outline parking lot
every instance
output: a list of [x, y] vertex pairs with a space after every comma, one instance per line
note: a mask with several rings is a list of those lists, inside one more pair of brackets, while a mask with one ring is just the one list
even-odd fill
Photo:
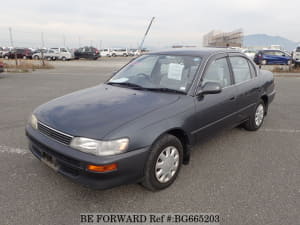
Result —
[[202, 142], [193, 149], [190, 165], [183, 166], [178, 178], [170, 188], [159, 192], [149, 192], [137, 184], [125, 185], [104, 191], [89, 189], [72, 182], [61, 175], [57, 174], [32, 156], [28, 149], [24, 129], [28, 118], [33, 109], [45, 102], [73, 91], [93, 86], [105, 81], [115, 70], [125, 64], [130, 58], [123, 58], [100, 59], [96, 61], [52, 62], [56, 69], [35, 71], [31, 73], [12, 73], [0, 74], [0, 162], [1, 166], [0, 175], [0, 224], [8, 225], [57, 224], [64, 225], [79, 224], [79, 214], [87, 212], [155, 212], [159, 213], [172, 212], [189, 213], [210, 212], [219, 213], [222, 219], [221, 224], [235, 225], [242, 224], [252, 225], [257, 224], [298, 224], [300, 220], [300, 100], [299, 96], [300, 78], [296, 76], [292, 77], [276, 77], [276, 84], [277, 94], [262, 128], [256, 132], [248, 132], [240, 128], [223, 131]]

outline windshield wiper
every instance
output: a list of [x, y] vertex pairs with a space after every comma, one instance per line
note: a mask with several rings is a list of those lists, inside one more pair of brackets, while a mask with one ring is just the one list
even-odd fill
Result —
[[111, 85], [124, 86], [136, 89], [143, 89], [145, 88], [141, 86], [133, 83], [127, 82], [119, 82], [121, 83], [117, 82], [108, 82], [105, 84]]
[[147, 90], [153, 91], [164, 92], [175, 93], [182, 94], [186, 95], [186, 92], [178, 90], [167, 88], [144, 88]]

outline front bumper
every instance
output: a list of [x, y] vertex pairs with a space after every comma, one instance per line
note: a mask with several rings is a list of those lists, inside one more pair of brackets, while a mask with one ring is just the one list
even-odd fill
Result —
[[[144, 175], [144, 169], [146, 161], [148, 157], [149, 149], [148, 147], [113, 156], [99, 157], [101, 156], [95, 156], [81, 152], [58, 142], [44, 135], [38, 131], [34, 130], [31, 126], [26, 126], [26, 134], [29, 140], [29, 148], [34, 155], [39, 159], [43, 161], [50, 156], [51, 158], [55, 159], [55, 167], [51, 168], [77, 182], [89, 187], [99, 189], [105, 189], [128, 183], [135, 183], [141, 181]], [[116, 162], [118, 166], [117, 170], [103, 173], [91, 172], [86, 169], [87, 164], [100, 165], [104, 165], [111, 164]]]
[[296, 64], [300, 64], [300, 56], [299, 58], [293, 59], [294, 63]]

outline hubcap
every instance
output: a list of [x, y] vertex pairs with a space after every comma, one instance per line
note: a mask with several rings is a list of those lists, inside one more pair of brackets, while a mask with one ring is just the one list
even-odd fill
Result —
[[178, 149], [173, 146], [169, 146], [162, 151], [158, 157], [155, 167], [155, 175], [157, 180], [161, 183], [165, 183], [171, 180], [172, 178], [176, 173], [178, 169], [179, 165], [179, 154]]
[[257, 107], [255, 115], [255, 122], [256, 126], [260, 126], [263, 120], [264, 116], [264, 108], [262, 104], [261, 104]]

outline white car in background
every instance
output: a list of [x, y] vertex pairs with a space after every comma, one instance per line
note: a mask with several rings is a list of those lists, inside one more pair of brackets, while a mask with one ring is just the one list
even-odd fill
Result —
[[50, 48], [50, 50], [54, 50], [56, 55], [55, 54], [55, 59], [62, 60], [64, 61], [74, 59], [74, 53], [72, 53], [69, 49], [65, 48]]
[[139, 56], [140, 54], [139, 50], [137, 49], [130, 49], [129, 52], [129, 56]]
[[46, 49], [41, 49], [37, 51], [36, 51], [32, 56], [33, 59], [37, 60], [42, 59], [42, 52], [40, 51], [43, 51], [43, 58], [49, 61], [54, 60], [56, 60], [58, 56], [58, 52], [52, 49], [44, 50]]
[[111, 57], [112, 55], [112, 50], [109, 48], [104, 48], [106, 49], [101, 49], [100, 52], [101, 57], [106, 57], [104, 56]]
[[241, 51], [251, 59], [253, 60], [255, 56], [256, 52], [257, 51], [249, 49], [245, 49]]
[[300, 46], [298, 46], [292, 53], [292, 57], [293, 63], [297, 66], [299, 66], [300, 64]]
[[129, 52], [127, 48], [114, 48], [111, 54], [113, 57], [118, 56], [127, 56], [125, 57], [129, 56]]

